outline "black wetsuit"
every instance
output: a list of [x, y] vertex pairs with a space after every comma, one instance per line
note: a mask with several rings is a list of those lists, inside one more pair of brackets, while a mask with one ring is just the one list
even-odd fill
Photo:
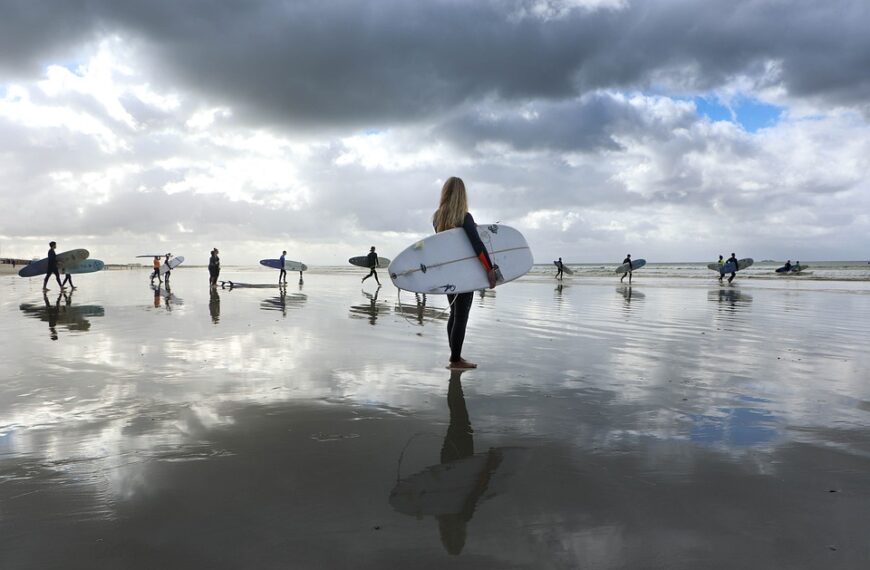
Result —
[[563, 264], [561, 261], [557, 261], [556, 265], [557, 267], [557, 271], [556, 278], [561, 278], [563, 275]]
[[622, 264], [628, 263], [629, 265], [629, 270], [621, 276], [620, 283], [624, 280], [625, 276], [628, 275], [631, 282], [631, 277], [633, 266], [633, 264], [630, 258], [631, 257], [627, 257], [623, 260]]
[[220, 269], [220, 263], [219, 256], [213, 253], [210, 257], [209, 263], [210, 283], [212, 285], [216, 285], [218, 280]]
[[64, 287], [59, 276], [59, 270], [57, 261], [56, 257], [56, 253], [54, 249], [50, 249], [48, 252], [48, 264], [46, 274], [44, 280], [43, 288], [47, 288], [47, 283], [52, 273], [55, 277], [59, 286]]
[[367, 256], [367, 262], [370, 269], [370, 273], [361, 280], [364, 281], [368, 278], [374, 276], [376, 282], [380, 285], [376, 269], [378, 266], [378, 255], [374, 252], [370, 252]]
[[[466, 331], [467, 323], [473, 299], [473, 292], [453, 294], [447, 295], [450, 306], [450, 314], [447, 325], [449, 347], [451, 351], [450, 362], [456, 362], [461, 360], [461, 353]], [[475, 252], [485, 267], [492, 268], [493, 266], [487, 251], [479, 235], [475, 221], [470, 213], [466, 213], [463, 222], [462, 227], [468, 237]]]
[[729, 284], [736, 276], [736, 272], [738, 271], [738, 261], [735, 256], [733, 256], [728, 259], [726, 263], [729, 262], [733, 262], [734, 266], [734, 268], [728, 280]]

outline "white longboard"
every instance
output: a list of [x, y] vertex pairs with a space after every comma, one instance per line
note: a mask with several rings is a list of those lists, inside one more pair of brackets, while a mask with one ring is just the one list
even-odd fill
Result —
[[168, 262], [164, 262], [160, 267], [160, 275], [163, 276], [167, 272], [174, 269], [182, 263], [183, 263], [185, 258], [182, 256], [178, 256], [171, 258]]
[[[452, 294], [469, 292], [489, 288], [487, 275], [463, 228], [455, 228], [428, 237], [408, 247], [397, 256], [389, 266], [389, 274], [396, 287], [411, 292], [434, 294]], [[533, 256], [525, 239], [519, 231], [508, 226], [494, 225], [478, 225], [478, 232], [493, 264], [498, 265], [501, 277], [496, 284], [503, 284], [525, 275], [533, 266]]]

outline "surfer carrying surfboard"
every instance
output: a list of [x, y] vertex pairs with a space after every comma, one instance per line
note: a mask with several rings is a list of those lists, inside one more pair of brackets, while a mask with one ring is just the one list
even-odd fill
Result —
[[367, 256], [368, 267], [370, 268], [370, 273], [366, 276], [362, 278], [362, 282], [363, 282], [370, 277], [374, 276], [374, 277], [379, 287], [380, 284], [376, 270], [378, 266], [378, 257], [375, 248], [376, 247], [371, 245], [370, 252]]
[[57, 282], [61, 289], [65, 288], [59, 276], [59, 269], [57, 260], [57, 256], [55, 251], [56, 247], [56, 242], [52, 240], [49, 244], [50, 248], [47, 255], [48, 263], [43, 286], [43, 291], [48, 291], [47, 284], [49, 279], [52, 274], [55, 276]]
[[[464, 230], [487, 275], [490, 289], [497, 285], [495, 268], [481, 239], [472, 215], [468, 212], [467, 195], [464, 183], [459, 177], [450, 177], [445, 182], [441, 191], [439, 207], [433, 215], [433, 225], [436, 233], [460, 227]], [[446, 295], [450, 304], [450, 314], [447, 325], [448, 341], [451, 353], [448, 368], [459, 369], [477, 368], [476, 364], [466, 361], [461, 355], [470, 310], [473, 300], [473, 292]]]
[[153, 263], [153, 271], [150, 277], [151, 286], [153, 285], [153, 281], [155, 277], [157, 278], [160, 283], [162, 283], [162, 280], [160, 276], [160, 266], [161, 264], [159, 256], [154, 256]]
[[627, 254], [626, 258], [621, 262], [624, 264], [628, 264], [628, 271], [621, 276], [620, 280], [621, 284], [627, 274], [629, 277], [629, 283], [631, 283], [632, 277], [632, 271], [633, 267], [630, 254]]
[[286, 278], [285, 261], [286, 251], [285, 249], [279, 259], [280, 265], [280, 270], [278, 283], [281, 284], [283, 279], [283, 283], [286, 284]]
[[167, 253], [165, 256], [165, 262], [166, 268], [164, 279], [168, 289], [169, 284], [171, 269], [169, 262], [171, 257], [171, 253]]
[[557, 262], [556, 263], [557, 269], [557, 273], [555, 277], [557, 279], [562, 279], [563, 275], [564, 266], [563, 265], [562, 259], [563, 258], [559, 257]]
[[738, 271], [738, 261], [734, 252], [732, 252], [731, 256], [726, 263], [733, 263], [733, 269], [729, 278], [728, 279], [728, 283], [730, 284], [736, 276], [736, 272]]

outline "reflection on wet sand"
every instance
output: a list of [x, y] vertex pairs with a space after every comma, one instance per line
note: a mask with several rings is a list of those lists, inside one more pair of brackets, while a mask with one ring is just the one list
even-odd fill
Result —
[[620, 286], [616, 288], [616, 291], [620, 293], [624, 298], [627, 304], [630, 304], [632, 300], [640, 301], [645, 299], [645, 294], [639, 291], [633, 291], [632, 286]]
[[407, 319], [414, 316], [420, 325], [424, 324], [425, 319], [437, 319], [448, 320], [449, 314], [446, 307], [431, 307], [427, 306], [427, 295], [423, 294], [415, 293], [415, 304], [407, 303], [397, 302], [395, 306], [396, 312]]
[[218, 324], [220, 317], [220, 296], [216, 288], [210, 288], [209, 311], [211, 319], [214, 324]]
[[735, 307], [748, 304], [752, 302], [752, 296], [735, 288], [730, 288], [722, 287], [720, 288], [708, 291], [708, 300]]
[[104, 308], [99, 305], [72, 305], [73, 293], [60, 292], [53, 304], [49, 301], [48, 294], [43, 292], [43, 304], [23, 303], [18, 308], [27, 316], [32, 317], [48, 323], [51, 340], [58, 340], [57, 325], [61, 325], [71, 331], [86, 331], [90, 329], [91, 324], [87, 317], [102, 317], [106, 314]]
[[288, 308], [293, 309], [299, 309], [307, 300], [307, 295], [300, 293], [294, 293], [288, 294], [286, 287], [282, 287], [277, 296], [264, 299], [260, 303], [260, 309], [270, 311], [280, 311], [284, 317], [286, 317]]
[[363, 290], [362, 293], [369, 301], [368, 303], [350, 306], [350, 318], [358, 319], [361, 318], [368, 318], [370, 324], [375, 325], [379, 316], [388, 314], [391, 310], [389, 306], [384, 302], [378, 303], [378, 297], [381, 287], [376, 288], [374, 295]]
[[414, 517], [432, 516], [437, 519], [440, 538], [445, 551], [452, 555], [459, 555], [465, 546], [467, 537], [467, 526], [502, 462], [504, 450], [493, 448], [486, 452], [475, 455], [473, 433], [460, 379], [463, 370], [453, 370], [450, 375], [447, 400], [449, 411], [449, 423], [441, 449], [439, 464], [430, 466], [419, 472], [398, 481], [390, 494], [389, 503], [396, 511]]
[[159, 285], [151, 285], [154, 294], [153, 299], [153, 308], [160, 308], [162, 303], [163, 307], [168, 311], [172, 311], [173, 306], [178, 305], [178, 306], [183, 305], [183, 300], [172, 293], [172, 290], [168, 283], [165, 286]]

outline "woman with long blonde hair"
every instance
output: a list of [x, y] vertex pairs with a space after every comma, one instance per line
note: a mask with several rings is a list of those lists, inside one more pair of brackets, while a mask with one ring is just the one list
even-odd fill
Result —
[[[495, 288], [496, 278], [492, 263], [477, 231], [477, 227], [472, 216], [468, 211], [466, 188], [463, 182], [459, 177], [449, 177], [442, 187], [439, 206], [433, 216], [433, 225], [436, 233], [460, 227], [464, 230], [487, 275], [490, 288]], [[447, 324], [448, 340], [451, 353], [449, 368], [458, 369], [477, 368], [476, 364], [466, 361], [461, 355], [469, 313], [473, 300], [473, 292], [447, 295], [450, 306], [450, 316]]]

